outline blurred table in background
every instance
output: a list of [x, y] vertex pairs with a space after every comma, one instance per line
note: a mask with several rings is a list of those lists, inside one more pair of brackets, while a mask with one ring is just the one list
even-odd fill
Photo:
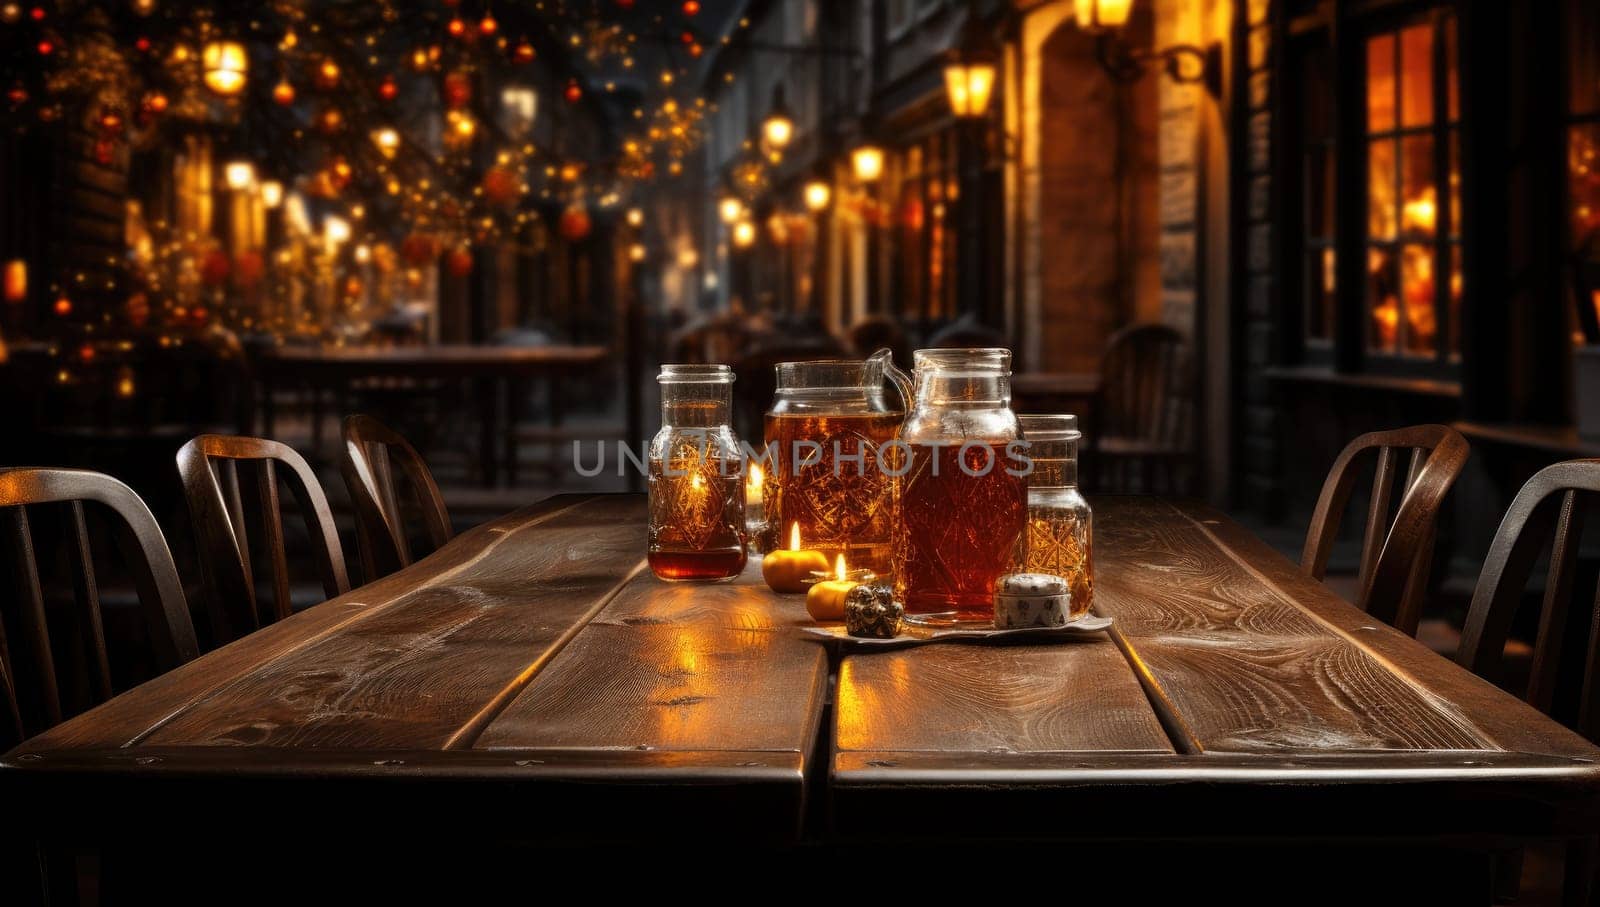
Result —
[[[298, 387], [310, 391], [312, 406], [312, 447], [320, 450], [322, 440], [323, 402], [326, 395], [340, 401], [355, 383], [368, 379], [396, 378], [472, 382], [479, 409], [480, 433], [479, 455], [483, 484], [494, 485], [499, 480], [501, 458], [509, 481], [515, 485], [517, 468], [516, 385], [532, 379], [554, 379], [582, 374], [607, 361], [609, 349], [598, 345], [556, 345], [525, 347], [452, 344], [415, 347], [272, 348], [257, 355], [254, 366], [263, 435], [274, 436], [276, 413], [275, 391]], [[560, 393], [552, 393], [552, 422], [559, 420]]]

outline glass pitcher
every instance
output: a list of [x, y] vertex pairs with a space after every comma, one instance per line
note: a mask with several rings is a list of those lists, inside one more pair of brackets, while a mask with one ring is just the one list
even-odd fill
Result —
[[893, 566], [897, 595], [911, 614], [952, 613], [957, 620], [992, 620], [994, 582], [1008, 570], [1026, 518], [1027, 471], [1017, 418], [1010, 408], [1010, 351], [998, 348], [918, 350], [914, 355], [914, 378], [886, 363], [886, 369], [910, 404], [894, 450], [892, 470], [899, 475]]
[[876, 355], [870, 359], [778, 363], [776, 394], [763, 423], [769, 469], [763, 488], [763, 505], [774, 546], [786, 546], [796, 526], [802, 547], [823, 550], [832, 564], [837, 553], [844, 553], [849, 567], [886, 574], [891, 566], [893, 519], [893, 477], [881, 468], [880, 453], [899, 428], [904, 414], [890, 404], [884, 385], [886, 356]]
[[648, 563], [657, 577], [668, 580], [724, 580], [738, 575], [745, 566], [744, 499], [741, 450], [730, 424], [732, 372], [728, 366], [665, 364], [660, 371], [662, 426], [650, 443], [648, 454]]

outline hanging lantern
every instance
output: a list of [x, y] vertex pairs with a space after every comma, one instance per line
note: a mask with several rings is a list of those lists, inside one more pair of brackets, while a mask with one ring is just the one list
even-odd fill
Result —
[[805, 205], [809, 210], [816, 212], [826, 209], [831, 199], [831, 188], [828, 182], [820, 178], [814, 178], [805, 184], [803, 191]]
[[243, 45], [235, 41], [213, 41], [205, 45], [202, 52], [203, 78], [204, 84], [212, 91], [223, 98], [237, 95], [245, 87], [248, 68], [248, 56]]
[[873, 183], [882, 176], [884, 167], [884, 153], [881, 147], [875, 145], [867, 144], [858, 147], [852, 151], [851, 156], [852, 168], [857, 180], [864, 183]]
[[402, 258], [409, 264], [413, 266], [422, 266], [433, 260], [437, 255], [437, 248], [431, 236], [420, 233], [412, 233], [402, 241], [400, 250]]
[[498, 28], [498, 24], [491, 14], [486, 13], [477, 25], [480, 33], [485, 36], [491, 36], [497, 32]]
[[446, 259], [446, 269], [449, 274], [458, 278], [463, 278], [469, 275], [473, 269], [473, 256], [469, 247], [463, 245], [452, 249]]
[[20, 302], [26, 300], [28, 289], [28, 270], [26, 262], [21, 259], [14, 259], [7, 262], [4, 269], [3, 290], [4, 299], [9, 302]]
[[219, 287], [226, 283], [232, 269], [231, 262], [227, 253], [219, 249], [213, 249], [203, 256], [200, 272], [202, 282], [211, 287]]
[[296, 98], [296, 92], [293, 85], [285, 78], [274, 86], [272, 94], [273, 100], [281, 106], [288, 106], [293, 104]]
[[452, 108], [460, 108], [466, 106], [471, 99], [472, 91], [471, 79], [467, 73], [460, 71], [455, 71], [446, 75], [443, 82], [443, 98], [448, 106]]
[[253, 249], [242, 251], [235, 257], [233, 275], [235, 285], [241, 289], [248, 290], [254, 288], [261, 280], [265, 273], [265, 262], [263, 254], [259, 250]]
[[774, 150], [781, 151], [788, 146], [794, 136], [794, 124], [793, 117], [785, 101], [783, 86], [780, 82], [774, 89], [772, 106], [762, 125], [762, 135], [767, 145]]
[[960, 45], [946, 55], [943, 70], [947, 99], [952, 113], [956, 118], [977, 119], [984, 117], [987, 113], [999, 63], [999, 53], [978, 16], [969, 14]]
[[559, 231], [562, 237], [571, 242], [580, 242], [588, 237], [592, 228], [592, 222], [586, 207], [579, 203], [573, 203], [562, 212], [559, 222]]
[[451, 19], [447, 25], [447, 30], [450, 35], [454, 37], [464, 37], [467, 31], [466, 23], [458, 17]]
[[517, 174], [508, 167], [496, 166], [489, 169], [484, 176], [483, 187], [484, 196], [492, 204], [504, 206], [514, 203], [521, 193], [521, 182]]
[[337, 63], [330, 58], [325, 58], [318, 66], [316, 72], [316, 83], [319, 88], [325, 91], [330, 91], [338, 87], [340, 81], [341, 71]]
[[401, 137], [397, 130], [391, 127], [383, 127], [373, 131], [370, 136], [374, 144], [382, 155], [388, 159], [393, 159], [397, 154], [401, 144]]

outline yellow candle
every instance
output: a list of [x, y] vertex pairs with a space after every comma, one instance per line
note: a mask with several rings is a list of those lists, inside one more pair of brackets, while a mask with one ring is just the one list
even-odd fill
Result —
[[828, 568], [826, 557], [821, 551], [801, 549], [798, 523], [792, 523], [788, 550], [774, 550], [765, 556], [762, 563], [762, 576], [772, 590], [781, 593], [796, 593], [805, 591], [805, 582], [813, 572], [825, 572]]
[[807, 594], [806, 607], [809, 614], [815, 621], [840, 621], [844, 619], [845, 601], [848, 592], [860, 583], [845, 579], [846, 575], [845, 559], [841, 552], [836, 561], [836, 578], [818, 582], [812, 586]]

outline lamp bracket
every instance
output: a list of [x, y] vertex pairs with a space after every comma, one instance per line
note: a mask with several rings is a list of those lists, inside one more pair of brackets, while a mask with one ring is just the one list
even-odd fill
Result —
[[1195, 44], [1181, 43], [1157, 50], [1136, 49], [1112, 32], [1104, 32], [1097, 37], [1096, 54], [1101, 66], [1114, 81], [1128, 83], [1136, 81], [1144, 76], [1153, 64], [1159, 65], [1176, 84], [1202, 84], [1213, 98], [1221, 98], [1222, 53], [1220, 43], [1215, 42], [1203, 47]]

